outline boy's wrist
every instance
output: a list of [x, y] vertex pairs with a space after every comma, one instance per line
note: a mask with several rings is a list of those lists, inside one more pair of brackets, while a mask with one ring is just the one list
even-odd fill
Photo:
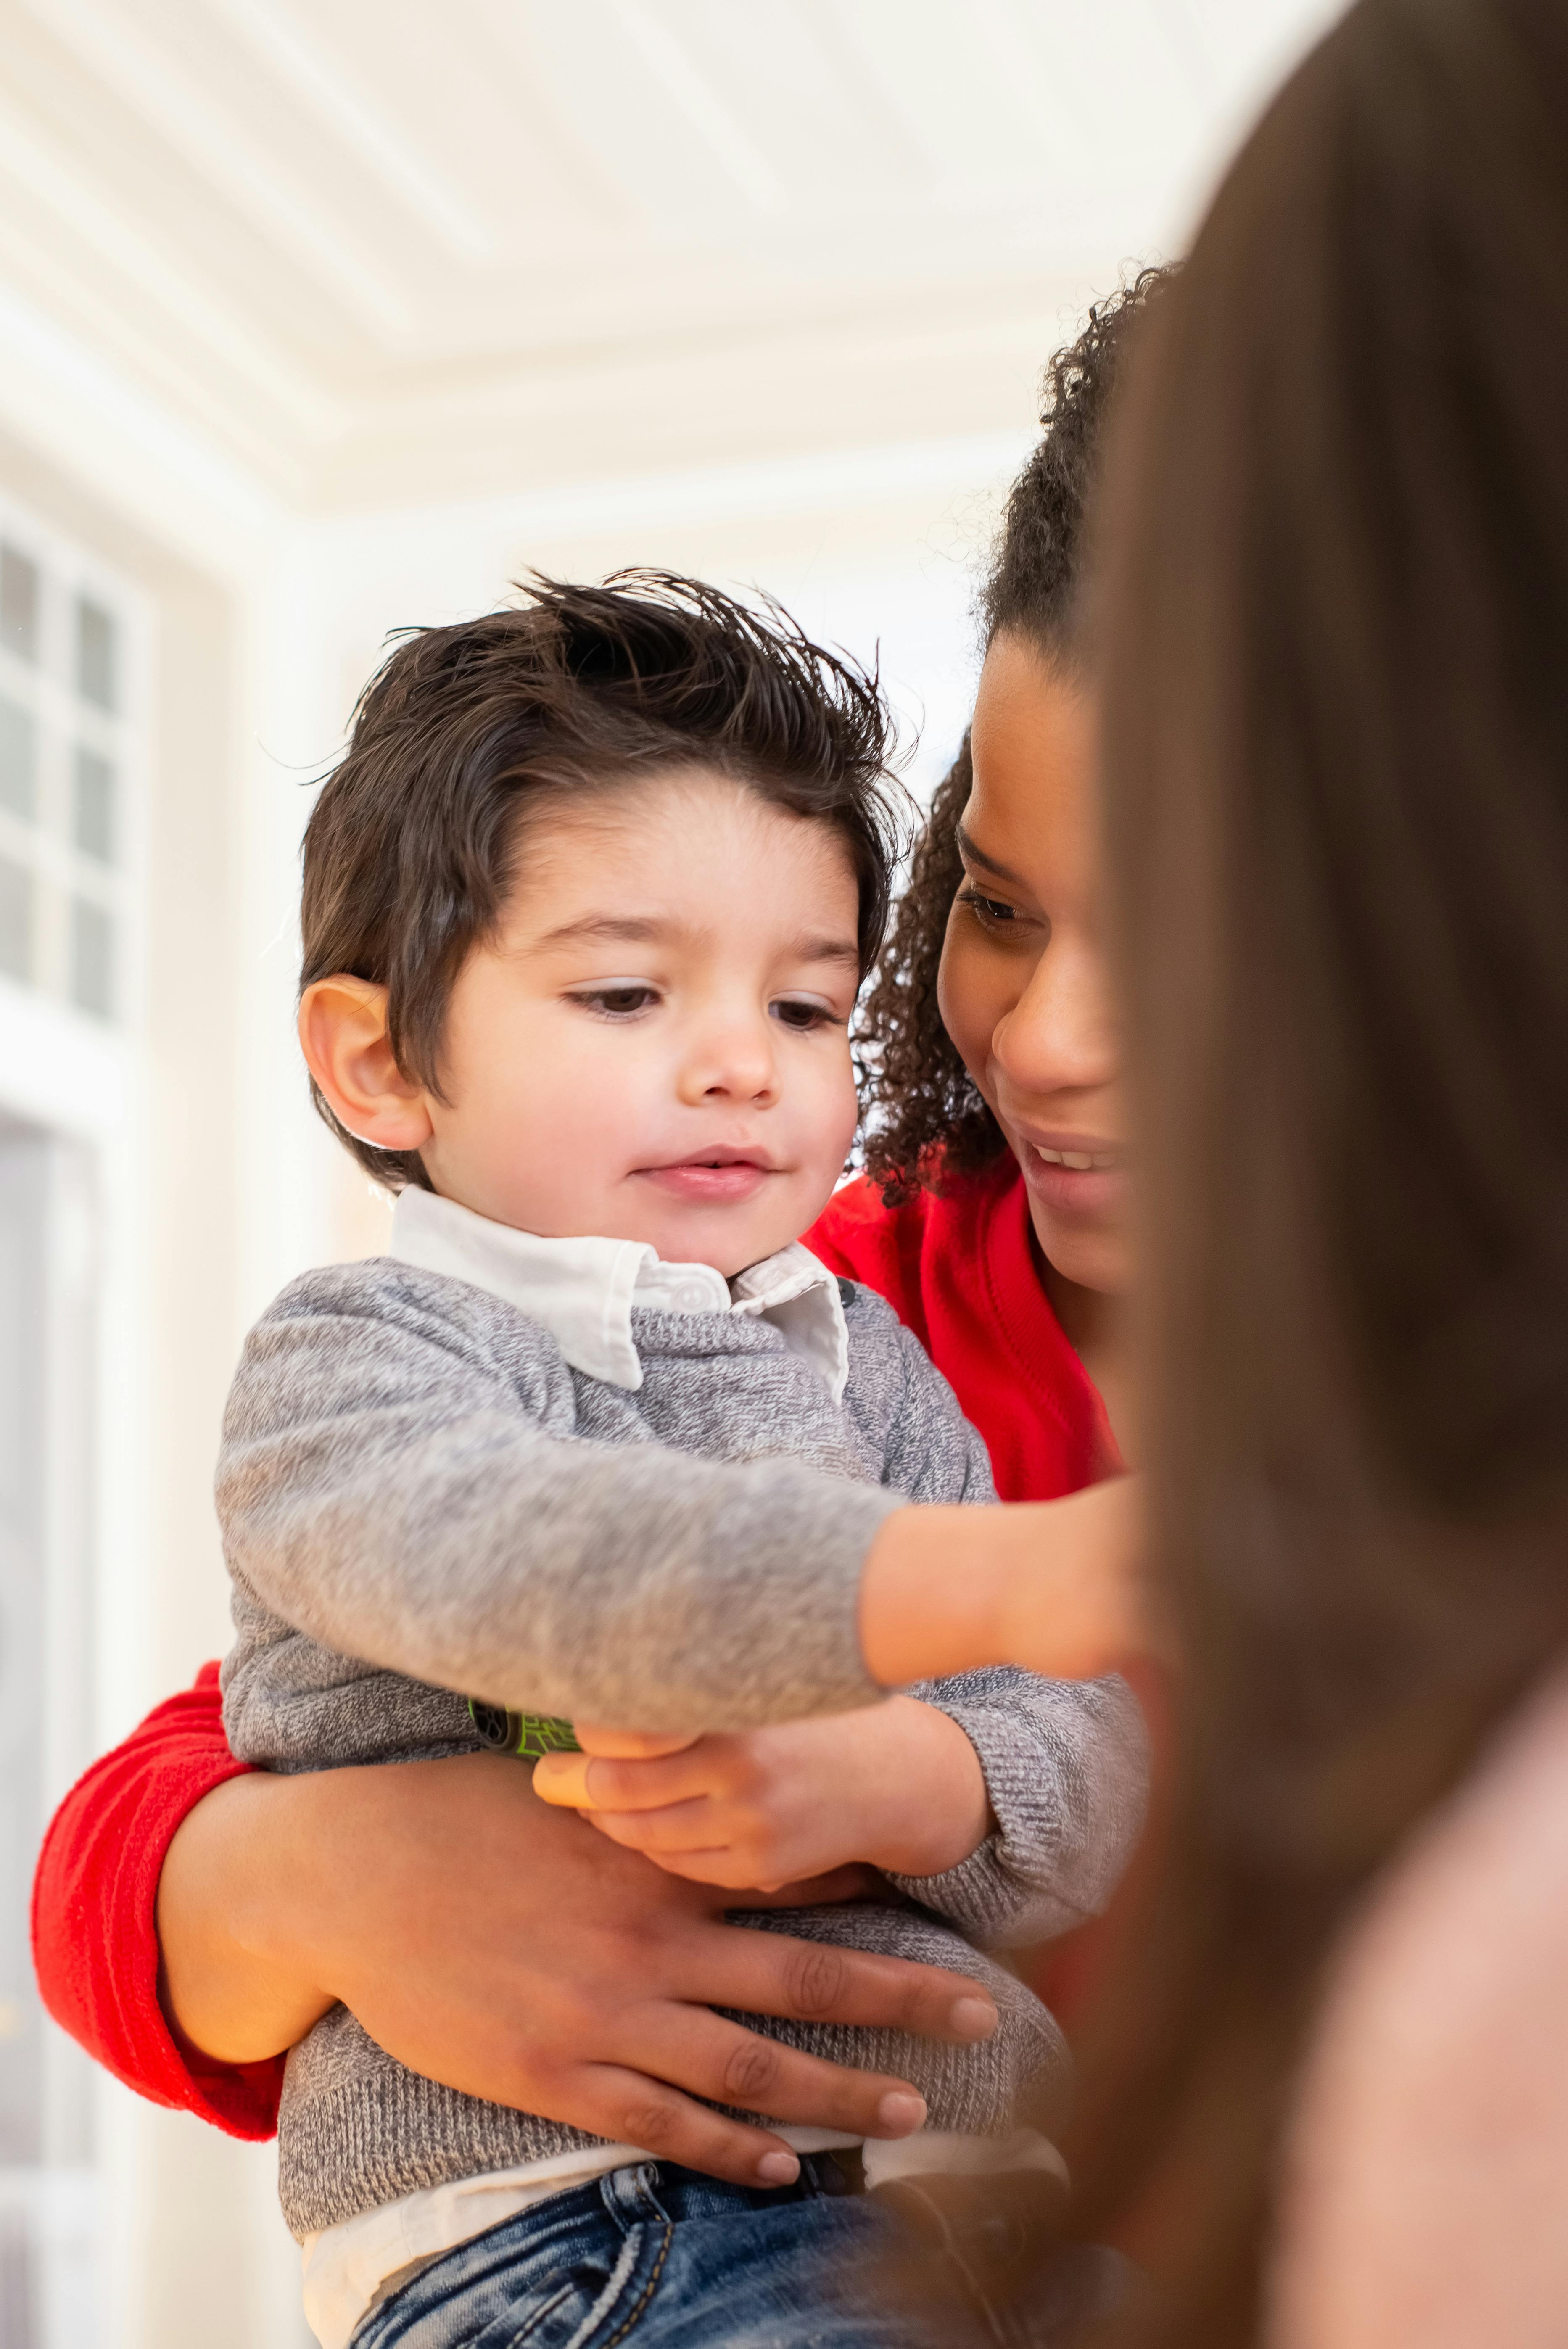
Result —
[[869, 1792], [867, 1847], [857, 1856], [883, 1873], [912, 1878], [937, 1877], [963, 1863], [982, 1844], [993, 1825], [985, 1779], [975, 1748], [959, 1723], [938, 1707], [900, 1694], [866, 1716], [869, 1751], [857, 1758], [859, 1784]]

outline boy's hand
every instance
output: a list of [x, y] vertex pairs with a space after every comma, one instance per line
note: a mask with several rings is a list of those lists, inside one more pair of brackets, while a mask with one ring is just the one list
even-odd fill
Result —
[[1179, 1665], [1172, 1630], [1144, 1573], [1145, 1527], [1141, 1479], [1122, 1475], [1050, 1502], [979, 1509], [955, 1506], [909, 1506], [885, 1517], [866, 1556], [859, 1584], [859, 1624], [862, 1652], [871, 1677], [889, 1688], [1008, 1662], [1048, 1678], [1093, 1679], [1146, 1659]]
[[[866, 1711], [684, 1742], [575, 1725], [583, 1751], [545, 1755], [534, 1768], [534, 1789], [546, 1802], [576, 1809], [604, 1834], [678, 1875], [727, 1888], [772, 1891], [834, 1875], [858, 1863], [910, 1876], [937, 1875], [970, 1856], [990, 1830], [989, 1801], [978, 1758], [966, 1734], [947, 1715], [916, 1700], [898, 1695]], [[809, 1896], [817, 1900], [846, 1897], [854, 1882], [812, 1883]]]

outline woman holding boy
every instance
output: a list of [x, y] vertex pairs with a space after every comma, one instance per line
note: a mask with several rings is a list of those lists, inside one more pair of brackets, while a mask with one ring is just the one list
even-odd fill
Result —
[[[967, 2032], [966, 1985], [846, 1951], [825, 1970], [820, 1952], [724, 1926], [716, 1892], [584, 1844], [579, 1822], [518, 1800], [518, 1787], [483, 1763], [421, 1764], [298, 1777], [237, 1776], [210, 1680], [164, 1708], [86, 1779], [61, 1811], [40, 1869], [37, 1932], [41, 1980], [58, 2018], [132, 2085], [246, 2135], [271, 2133], [281, 2054], [339, 1997], [383, 2044], [431, 2075], [740, 2178], [755, 2158], [740, 2131], [680, 2093], [709, 2077], [708, 2003]], [[1055, 363], [1046, 438], [1014, 492], [987, 609], [992, 640], [976, 713], [979, 792], [962, 875], [957, 823], [971, 794], [968, 750], [941, 791], [871, 1014], [883, 1050], [884, 1121], [871, 1163], [906, 1195], [889, 1211], [865, 1181], [838, 1196], [812, 1239], [836, 1268], [880, 1289], [927, 1345], [989, 1444], [1004, 1499], [1049, 1500], [1111, 1472], [1119, 1456], [1101, 1394], [1126, 1392], [1115, 1299], [1126, 1279], [1125, 1168], [1064, 1163], [1121, 1152], [1115, 1042], [1097, 967], [1084, 697], [1073, 669], [1083, 500], [1120, 343], [1146, 285]], [[846, 2077], [841, 2111], [873, 2125], [883, 2084]], [[956, 1046], [933, 1016], [939, 984]], [[487, 1930], [474, 1930], [478, 1884]]]

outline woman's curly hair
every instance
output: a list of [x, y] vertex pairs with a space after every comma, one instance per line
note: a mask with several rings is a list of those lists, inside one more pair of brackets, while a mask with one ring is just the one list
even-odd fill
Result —
[[[944, 1028], [938, 1003], [938, 975], [949, 915], [962, 877], [956, 832], [972, 781], [968, 732], [953, 765], [936, 792], [912, 859], [910, 876], [858, 1023], [868, 1104], [865, 1164], [889, 1206], [983, 1166], [1004, 1148], [1002, 1135]], [[1043, 437], [1012, 490], [979, 608], [985, 647], [1004, 630], [1025, 637], [1056, 657], [1070, 656], [1076, 620], [1085, 518], [1108, 406], [1130, 327], [1169, 272], [1146, 267], [1120, 293], [1093, 306], [1079, 338], [1051, 359], [1044, 377], [1041, 411]]]

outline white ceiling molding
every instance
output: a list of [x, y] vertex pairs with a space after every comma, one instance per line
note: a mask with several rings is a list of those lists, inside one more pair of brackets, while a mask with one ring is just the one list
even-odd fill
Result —
[[1194, 205], [1261, 87], [1334, 13], [1328, 0], [10, 0], [0, 62], [0, 283], [289, 504], [315, 511], [548, 488], [576, 480], [1026, 428], [1038, 369], [1066, 319], [1135, 262], [1178, 250]]
[[348, 72], [333, 66], [273, 0], [213, 0], [219, 12], [288, 82], [325, 124], [329, 134], [348, 148], [415, 218], [423, 218], [443, 236], [455, 257], [466, 264], [490, 264], [497, 256], [495, 233], [474, 209], [354, 87]]

